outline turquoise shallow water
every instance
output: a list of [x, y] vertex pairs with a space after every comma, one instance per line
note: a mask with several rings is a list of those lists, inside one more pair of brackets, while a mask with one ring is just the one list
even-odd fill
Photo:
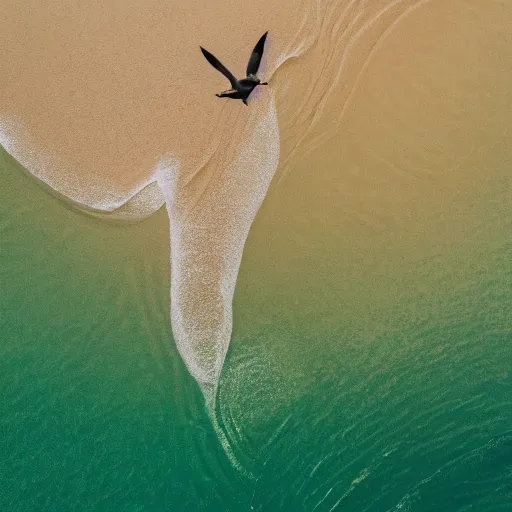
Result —
[[238, 459], [255, 477], [243, 477], [227, 459], [208, 417], [199, 388], [187, 371], [173, 343], [169, 322], [168, 229], [165, 211], [137, 225], [116, 225], [82, 216], [39, 188], [3, 151], [0, 156], [1, 201], [0, 490], [0, 511], [161, 511], [170, 510], [353, 511], [512, 511], [512, 339], [510, 313], [512, 298], [510, 211], [502, 191], [482, 191], [482, 206], [474, 225], [458, 240], [440, 237], [419, 259], [400, 260], [384, 239], [381, 250], [355, 265], [342, 257], [343, 236], [330, 236], [334, 223], [324, 222], [309, 230], [307, 203], [303, 223], [291, 227], [272, 218], [273, 196], [292, 203], [294, 190], [274, 189], [259, 215], [245, 252], [235, 298], [235, 328], [220, 386], [217, 414]]

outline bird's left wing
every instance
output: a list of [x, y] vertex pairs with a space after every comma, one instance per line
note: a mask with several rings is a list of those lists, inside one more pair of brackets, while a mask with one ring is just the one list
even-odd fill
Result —
[[213, 55], [202, 47], [200, 47], [203, 54], [208, 61], [211, 65], [225, 76], [230, 82], [233, 89], [238, 89], [238, 84], [237, 80], [231, 72]]

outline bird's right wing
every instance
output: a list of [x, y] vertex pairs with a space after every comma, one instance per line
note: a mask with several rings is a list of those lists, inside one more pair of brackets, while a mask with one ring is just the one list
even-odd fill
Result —
[[213, 55], [202, 47], [200, 47], [203, 54], [208, 61], [211, 65], [225, 76], [230, 82], [233, 89], [238, 89], [238, 81], [230, 71]]
[[246, 72], [247, 76], [256, 75], [258, 71], [263, 54], [264, 50], [265, 43], [268, 32], [267, 30], [259, 40], [252, 52], [249, 61]]

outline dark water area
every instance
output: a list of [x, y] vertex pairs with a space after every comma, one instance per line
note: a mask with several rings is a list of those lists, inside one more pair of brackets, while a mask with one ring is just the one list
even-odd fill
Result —
[[279, 238], [279, 229], [265, 213], [272, 209], [272, 198], [265, 206], [248, 241], [235, 298], [235, 331], [221, 381], [217, 406], [219, 421], [239, 461], [254, 476], [246, 477], [231, 465], [210, 421], [199, 386], [188, 373], [174, 345], [169, 322], [168, 228], [165, 210], [136, 225], [107, 223], [75, 212], [37, 186], [4, 151], [0, 163], [1, 194], [0, 495], [1, 511], [174, 511], [179, 510], [230, 511], [342, 511], [507, 511], [512, 509], [512, 361], [510, 309], [512, 294], [512, 248], [504, 236], [511, 226], [502, 217], [499, 229], [489, 213], [476, 232], [481, 244], [459, 245], [459, 253], [425, 254], [421, 264], [403, 263], [384, 278], [378, 271], [347, 274], [343, 262], [332, 257], [336, 237], [326, 244], [321, 227], [304, 242], [299, 223], [292, 240], [301, 240], [303, 257], [291, 257], [289, 267], [282, 264], [292, 242], [284, 242], [265, 252], [265, 242]]

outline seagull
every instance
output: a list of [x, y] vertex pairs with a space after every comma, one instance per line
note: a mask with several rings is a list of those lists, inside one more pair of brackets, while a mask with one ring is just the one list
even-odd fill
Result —
[[226, 97], [234, 99], [242, 99], [243, 103], [248, 106], [247, 99], [255, 88], [259, 85], [268, 85], [268, 82], [260, 82], [260, 80], [256, 75], [258, 71], [263, 53], [268, 30], [258, 41], [251, 54], [247, 67], [246, 74], [246, 78], [237, 80], [233, 74], [212, 54], [200, 46], [202, 53], [211, 65], [225, 76], [230, 81], [232, 88], [215, 95], [218, 97]]

